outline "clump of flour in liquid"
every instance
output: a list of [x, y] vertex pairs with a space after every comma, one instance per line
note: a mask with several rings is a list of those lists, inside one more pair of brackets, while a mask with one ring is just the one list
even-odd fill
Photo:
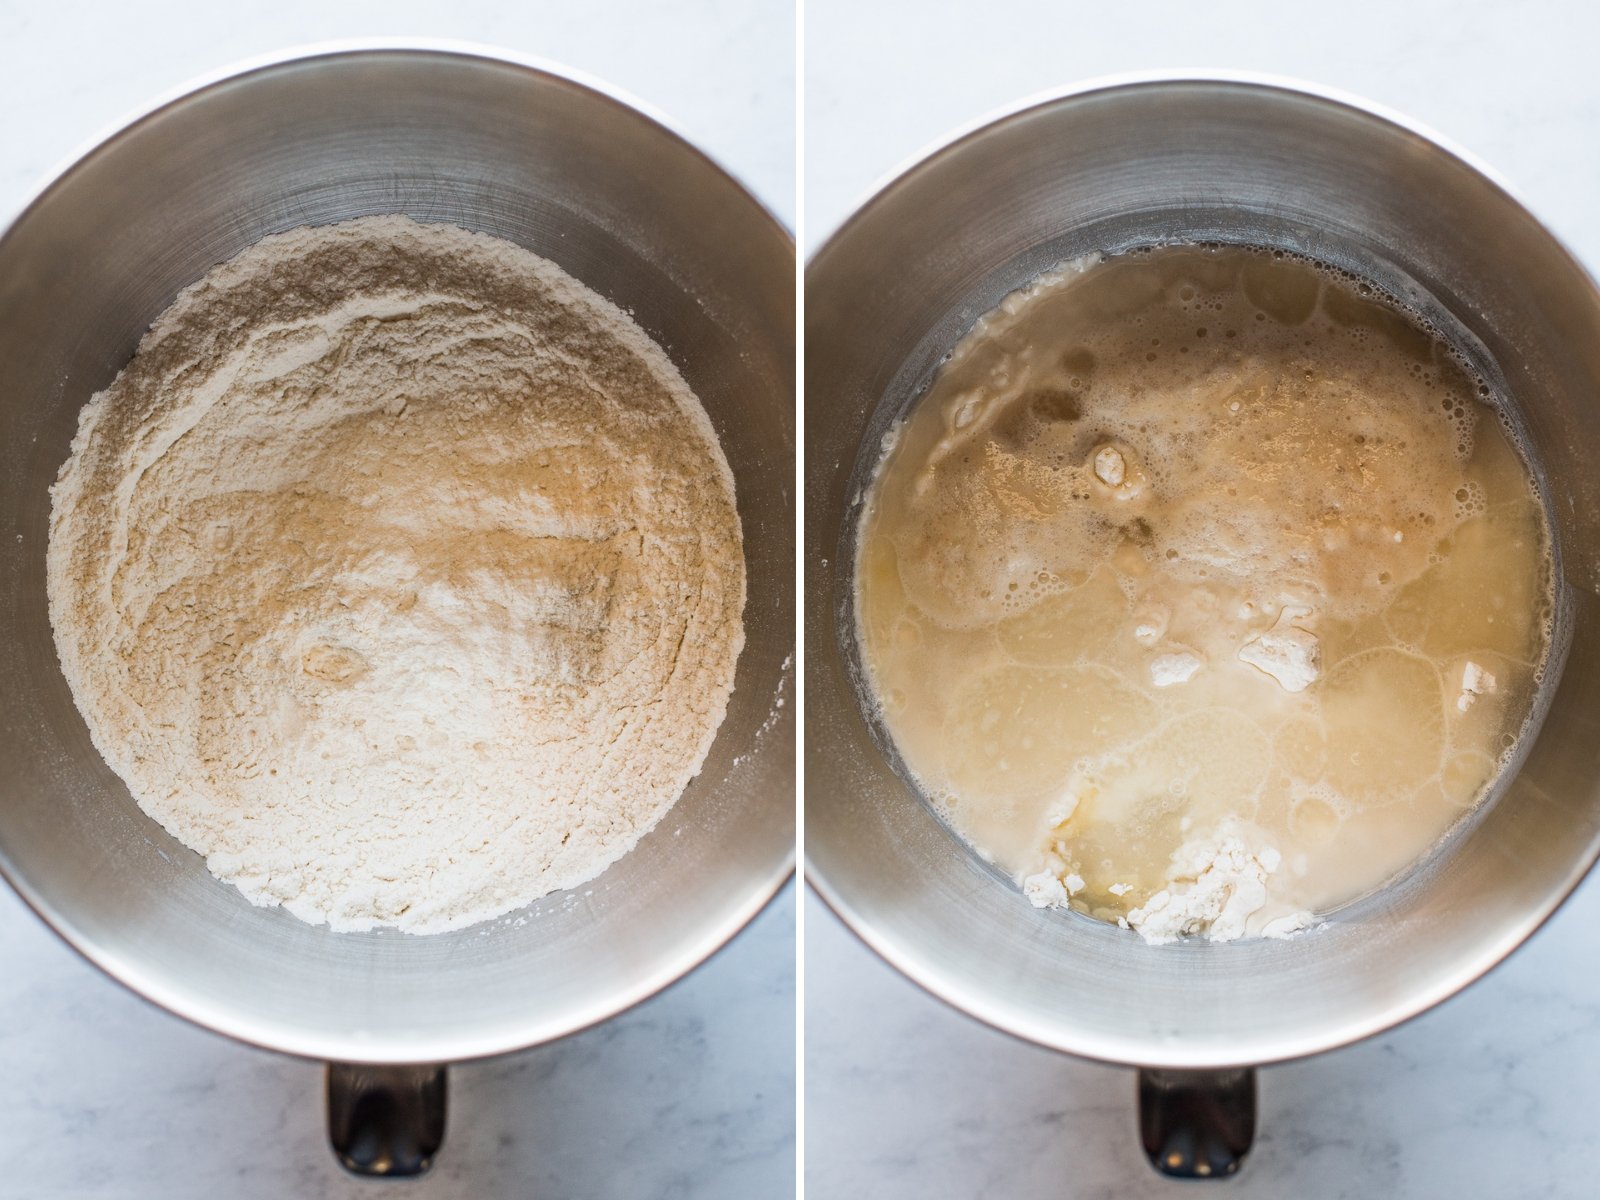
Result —
[[54, 489], [48, 564], [50, 615], [64, 672], [95, 744], [144, 809], [249, 898], [346, 931], [390, 924], [419, 934], [466, 926], [593, 878], [653, 828], [700, 768], [725, 711], [743, 638], [744, 568], [731, 474], [703, 409], [665, 355], [628, 316], [547, 261], [504, 241], [401, 217], [375, 217], [268, 237], [186, 289], [150, 329], [131, 364], [84, 408], [71, 454]]

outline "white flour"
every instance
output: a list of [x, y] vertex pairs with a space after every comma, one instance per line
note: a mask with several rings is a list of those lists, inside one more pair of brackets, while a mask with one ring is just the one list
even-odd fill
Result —
[[96, 745], [147, 812], [253, 901], [344, 930], [386, 925], [431, 933], [476, 922], [594, 877], [653, 827], [699, 769], [725, 710], [743, 637], [744, 569], [731, 475], [703, 409], [665, 356], [627, 316], [549, 263], [504, 241], [384, 216], [269, 237], [187, 289], [149, 331], [132, 363], [88, 405], [55, 489], [48, 562], [50, 614], [64, 671]]
[[[1143, 905], [1128, 912], [1125, 923], [1139, 932], [1146, 942], [1156, 945], [1172, 942], [1185, 935], [1203, 934], [1213, 941], [1231, 941], [1245, 936], [1251, 918], [1269, 908], [1269, 880], [1281, 864], [1281, 855], [1269, 845], [1252, 851], [1246, 831], [1229, 822], [1219, 834], [1186, 842], [1173, 854], [1168, 884]], [[1310, 912], [1281, 912], [1262, 923], [1261, 936], [1286, 937], [1308, 926], [1312, 919]]]

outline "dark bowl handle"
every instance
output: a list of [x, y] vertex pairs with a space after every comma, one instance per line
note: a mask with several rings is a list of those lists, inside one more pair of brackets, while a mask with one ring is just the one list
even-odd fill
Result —
[[1237, 1172], [1251, 1148], [1257, 1124], [1257, 1091], [1255, 1070], [1249, 1068], [1222, 1070], [1172, 1070], [1151, 1068], [1138, 1071], [1138, 1100], [1142, 1145], [1152, 1165], [1165, 1176], [1190, 1179], [1225, 1178]]
[[343, 1168], [356, 1175], [396, 1178], [418, 1177], [428, 1171], [444, 1139], [447, 1109], [447, 1075], [443, 1065], [401, 1066], [378, 1066], [329, 1063], [326, 1083], [328, 1130], [331, 1145]]

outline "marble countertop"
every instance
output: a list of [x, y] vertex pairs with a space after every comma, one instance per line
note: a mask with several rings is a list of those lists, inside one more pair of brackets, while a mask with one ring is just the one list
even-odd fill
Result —
[[[1175, 67], [1231, 68], [1294, 76], [1368, 96], [1420, 119], [1492, 164], [1593, 269], [1600, 266], [1600, 95], [1591, 55], [1600, 15], [1575, 3], [1523, 3], [1512, 9], [1475, 0], [1287, 7], [1259, 2], [1203, 4], [1165, 0], [1123, 5], [1014, 0], [999, 8], [941, 0], [863, 5], [852, 0], [808, 0], [806, 31], [806, 242], [812, 250], [877, 181], [957, 126], [1032, 93], [1105, 73]], [[1600, 1097], [1600, 881], [1590, 880], [1538, 936], [1501, 968], [1451, 1002], [1390, 1034], [1320, 1058], [1261, 1072], [1261, 1136], [1241, 1176], [1209, 1189], [1219, 1195], [1317, 1200], [1459, 1196], [1593, 1196], [1593, 1113]], [[811, 895], [806, 896], [807, 1166], [809, 1200], [960, 1198], [964, 1200], [1140, 1200], [1209, 1191], [1156, 1177], [1138, 1149], [1132, 1072], [1073, 1060], [991, 1031], [929, 997], [873, 956]]]
[[[446, 37], [491, 43], [569, 64], [645, 99], [742, 178], [788, 223], [794, 224], [793, 13], [787, 6], [712, 0], [630, 5], [620, 17], [583, 4], [482, 0], [277, 0], [270, 6], [208, 4], [185, 0], [123, 5], [65, 0], [50, 4], [0, 4], [0, 213], [9, 214], [47, 171], [134, 107], [194, 76], [249, 56], [334, 37]], [[491, 1200], [496, 1197], [596, 1197], [605, 1200], [760, 1200], [792, 1194], [794, 1163], [794, 889], [792, 884], [733, 944], [668, 992], [595, 1029], [529, 1052], [453, 1070], [449, 1135], [437, 1166], [425, 1181], [393, 1189], [417, 1200]], [[372, 1196], [391, 1189], [344, 1176], [325, 1145], [319, 1066], [235, 1045], [146, 1005], [84, 963], [0, 886], [0, 1196], [31, 1200], [150, 1196], [170, 1200], [319, 1200]]]

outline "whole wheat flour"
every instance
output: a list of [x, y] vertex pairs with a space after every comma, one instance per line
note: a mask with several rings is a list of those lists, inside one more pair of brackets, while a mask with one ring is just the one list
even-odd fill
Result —
[[54, 488], [48, 571], [50, 614], [63, 669], [95, 744], [144, 809], [251, 900], [347, 931], [385, 925], [429, 933], [477, 922], [596, 876], [654, 826], [700, 768], [725, 711], [743, 638], [744, 569], [731, 474], [704, 411], [668, 359], [628, 316], [548, 262], [505, 241], [399, 217], [376, 217], [271, 236], [209, 273], [155, 322], [128, 367], [84, 408], [71, 454]]

